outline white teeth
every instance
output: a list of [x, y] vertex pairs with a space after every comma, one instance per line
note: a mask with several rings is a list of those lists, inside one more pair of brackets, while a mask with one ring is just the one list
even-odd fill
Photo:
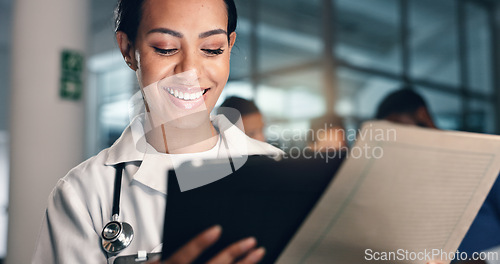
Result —
[[183, 92], [170, 88], [166, 88], [166, 91], [176, 98], [184, 100], [195, 100], [203, 96], [203, 91], [201, 91], [193, 93]]

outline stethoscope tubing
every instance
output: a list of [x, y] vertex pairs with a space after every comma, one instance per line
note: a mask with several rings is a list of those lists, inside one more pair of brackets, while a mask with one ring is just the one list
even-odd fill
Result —
[[[115, 177], [113, 194], [112, 217], [112, 221], [108, 222], [104, 227], [102, 233], [102, 238], [103, 249], [107, 252], [111, 254], [116, 254], [130, 245], [134, 235], [133, 228], [128, 223], [124, 222], [119, 222], [118, 220], [120, 212], [120, 204], [121, 188], [123, 175], [123, 171], [125, 166], [124, 162], [114, 165], [115, 171]], [[111, 238], [105, 238], [104, 234], [107, 227], [114, 223], [119, 225], [119, 233]], [[235, 168], [231, 157], [226, 139], [221, 135], [222, 140], [227, 153], [231, 167], [231, 168], [234, 173]]]
[[129, 246], [134, 236], [133, 229], [129, 223], [123, 222], [118, 221], [120, 209], [120, 204], [121, 186], [123, 175], [124, 163], [119, 163], [114, 166], [115, 170], [115, 176], [113, 196], [112, 216], [112, 220], [105, 225], [101, 234], [102, 246], [105, 251], [110, 254], [116, 254]]
[[120, 211], [120, 200], [121, 192], [122, 176], [124, 167], [124, 163], [120, 163], [116, 165], [115, 166], [115, 176], [114, 187], [113, 200], [112, 213], [113, 219], [115, 215], [118, 216]]

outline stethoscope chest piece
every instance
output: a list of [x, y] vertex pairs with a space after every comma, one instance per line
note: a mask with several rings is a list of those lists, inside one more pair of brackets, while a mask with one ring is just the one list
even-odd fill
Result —
[[104, 250], [108, 253], [112, 254], [116, 254], [130, 245], [134, 237], [134, 233], [131, 225], [125, 222], [118, 221], [119, 217], [119, 205], [121, 189], [122, 171], [124, 168], [124, 163], [116, 164], [116, 170], [114, 190], [113, 200], [112, 217], [112, 221], [108, 222], [104, 227], [101, 234], [102, 240], [102, 246]]
[[102, 245], [105, 251], [111, 254], [117, 253], [125, 248], [129, 246], [133, 239], [134, 235], [132, 227], [128, 223], [124, 222], [114, 221], [110, 221], [112, 222], [107, 223], [104, 228], [101, 235], [102, 237]]

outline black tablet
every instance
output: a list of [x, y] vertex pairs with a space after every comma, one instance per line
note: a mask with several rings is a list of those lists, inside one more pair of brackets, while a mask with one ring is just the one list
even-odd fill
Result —
[[[175, 171], [168, 171], [168, 189], [163, 238], [162, 260], [164, 260], [192, 238], [206, 229], [214, 225], [221, 225], [223, 230], [221, 237], [218, 242], [197, 259], [195, 263], [204, 263], [227, 246], [241, 239], [251, 236], [256, 238], [259, 246], [263, 246], [266, 250], [266, 254], [261, 263], [274, 263], [331, 181], [342, 161], [340, 155], [335, 158], [314, 158], [309, 156], [297, 159], [288, 158], [277, 161], [265, 156], [252, 156], [248, 158], [242, 167], [231, 174], [209, 184], [186, 191], [181, 192]], [[184, 165], [184, 173], [188, 167], [193, 175], [204, 177], [204, 171], [210, 171], [217, 170], [217, 166], [227, 166], [227, 161], [203, 161], [202, 165], [188, 163]]]

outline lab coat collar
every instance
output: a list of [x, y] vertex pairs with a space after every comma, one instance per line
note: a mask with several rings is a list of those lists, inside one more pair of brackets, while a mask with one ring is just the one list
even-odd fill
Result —
[[105, 165], [116, 165], [116, 164], [134, 161], [142, 161], [146, 152], [147, 146], [144, 135], [144, 131], [142, 126], [143, 116], [138, 114], [132, 121], [128, 127], [124, 131], [118, 140], [116, 140], [112, 146], [108, 149], [107, 154]]

